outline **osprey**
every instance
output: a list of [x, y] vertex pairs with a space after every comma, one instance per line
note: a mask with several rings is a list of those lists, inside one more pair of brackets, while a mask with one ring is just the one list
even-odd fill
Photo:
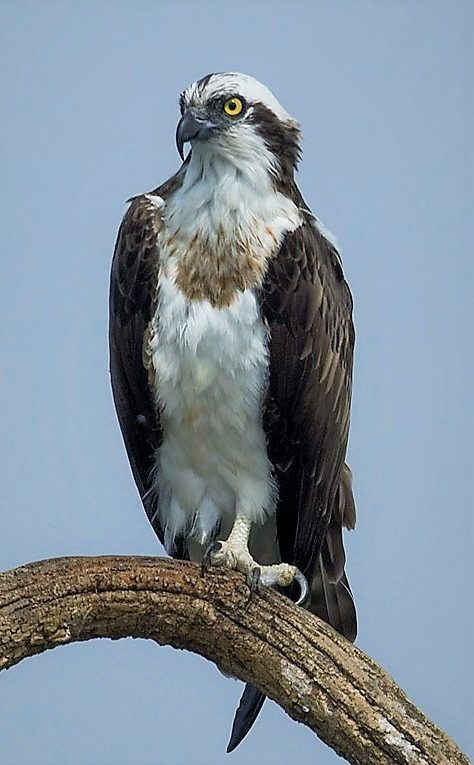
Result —
[[[176, 174], [155, 190], [132, 198], [119, 230], [112, 266], [110, 292], [110, 365], [114, 402], [133, 474], [149, 521], [169, 554], [177, 558], [201, 560], [244, 572], [252, 589], [261, 584], [288, 587], [297, 581], [307, 607], [352, 641], [356, 634], [356, 614], [345, 570], [342, 527], [354, 528], [355, 514], [350, 471], [345, 462], [349, 425], [354, 334], [351, 296], [336, 246], [306, 205], [293, 178], [300, 154], [300, 128], [268, 89], [250, 76], [234, 73], [211, 74], [189, 86], [180, 96], [181, 115], [175, 138], [182, 160], [184, 143], [190, 142], [191, 150]], [[265, 696], [248, 684], [236, 715], [228, 751], [236, 747], [254, 722]]]

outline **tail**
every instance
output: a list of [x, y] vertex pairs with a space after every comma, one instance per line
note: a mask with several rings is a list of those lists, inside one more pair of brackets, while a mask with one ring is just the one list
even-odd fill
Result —
[[310, 584], [310, 594], [305, 608], [310, 611], [329, 624], [350, 641], [354, 642], [357, 632], [357, 617], [352, 593], [345, 572], [336, 583], [331, 582], [321, 557], [320, 557]]
[[234, 718], [230, 740], [226, 750], [228, 754], [237, 747], [250, 730], [256, 719], [261, 709], [266, 698], [264, 694], [251, 684], [246, 684], [244, 691], [237, 709]]
[[[308, 577], [310, 590], [308, 600], [304, 607], [332, 626], [353, 643], [357, 634], [357, 617], [352, 593], [344, 570], [345, 558], [342, 535], [342, 526], [351, 529], [355, 527], [355, 506], [352, 492], [350, 468], [344, 464], [336, 501], [323, 545], [311, 575]], [[230, 740], [226, 752], [232, 752], [248, 733], [255, 721], [264, 703], [265, 695], [251, 684], [246, 684], [239, 706], [235, 713]]]

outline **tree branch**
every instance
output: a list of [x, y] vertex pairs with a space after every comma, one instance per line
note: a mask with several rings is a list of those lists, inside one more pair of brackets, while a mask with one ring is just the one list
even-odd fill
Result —
[[8, 668], [25, 658], [59, 645], [101, 637], [116, 639], [129, 636], [143, 638], [195, 652], [216, 663], [221, 670], [256, 685], [296, 720], [308, 726], [341, 756], [354, 765], [470, 765], [467, 758], [450, 738], [416, 708], [392, 679], [377, 664], [322, 621], [295, 606], [284, 597], [267, 588], [249, 598], [249, 590], [241, 575], [213, 568], [203, 578], [198, 565], [157, 558], [129, 557], [78, 557], [40, 561], [0, 574], [0, 669]]

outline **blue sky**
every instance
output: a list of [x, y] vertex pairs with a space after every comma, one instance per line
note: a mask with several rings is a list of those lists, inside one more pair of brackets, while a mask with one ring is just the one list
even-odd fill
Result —
[[[357, 341], [350, 453], [358, 510], [358, 527], [348, 540], [348, 572], [359, 609], [359, 646], [384, 666], [423, 709], [472, 754], [472, 570], [472, 247], [473, 9], [471, 2], [427, 0], [377, 3], [372, 1], [225, 2], [0, 2], [1, 117], [0, 124], [2, 373], [0, 379], [1, 569], [60, 554], [158, 554], [162, 553], [142, 510], [124, 452], [109, 391], [107, 349], [107, 299], [110, 258], [125, 199], [165, 180], [179, 165], [174, 143], [179, 91], [209, 71], [240, 70], [262, 79], [303, 126], [304, 141], [299, 183], [306, 200], [339, 241], [354, 297]], [[221, 763], [240, 686], [202, 659], [140, 640], [73, 645], [24, 662], [0, 676], [0, 737], [4, 759], [9, 765], [77, 763], [98, 764]], [[281, 765], [298, 752], [298, 763], [329, 765], [341, 761], [310, 733], [267, 702], [256, 728], [228, 762]]]

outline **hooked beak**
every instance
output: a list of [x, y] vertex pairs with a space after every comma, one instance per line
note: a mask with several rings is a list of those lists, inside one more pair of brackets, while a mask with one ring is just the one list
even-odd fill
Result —
[[187, 111], [179, 121], [176, 132], [176, 145], [181, 159], [184, 160], [184, 153], [183, 149], [185, 143], [197, 139], [203, 139], [216, 130], [216, 126], [208, 120], [197, 118], [191, 111]]

